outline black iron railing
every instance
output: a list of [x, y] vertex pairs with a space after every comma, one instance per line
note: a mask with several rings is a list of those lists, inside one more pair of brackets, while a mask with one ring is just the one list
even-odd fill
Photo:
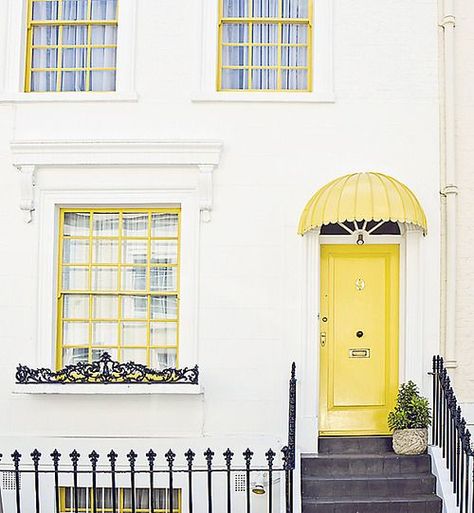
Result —
[[462, 513], [474, 513], [474, 453], [471, 447], [471, 436], [456, 397], [442, 357], [433, 356], [433, 407], [432, 444], [441, 448], [442, 455], [445, 460], [456, 499], [457, 505]]
[[[294, 513], [294, 473], [296, 458], [296, 387], [295, 364], [293, 364], [289, 384], [288, 444], [278, 451], [270, 449], [260, 455], [249, 448], [239, 454], [229, 448], [221, 453], [208, 449], [199, 453], [190, 449], [181, 454], [170, 450], [161, 456], [151, 449], [145, 454], [138, 454], [132, 450], [125, 454], [119, 454], [113, 450], [102, 456], [94, 450], [85, 455], [75, 449], [63, 456], [57, 449], [48, 454], [41, 454], [36, 448], [28, 457], [15, 450], [11, 455], [11, 463], [0, 455], [0, 471], [11, 479], [11, 491], [8, 503], [5, 490], [3, 500], [4, 513], [85, 513], [101, 513], [105, 511], [112, 513], [175, 513], [188, 512], [251, 513], [254, 508], [253, 493], [265, 493], [264, 501], [270, 513], [280, 508], [289, 513]], [[235, 491], [241, 491], [238, 505]]]

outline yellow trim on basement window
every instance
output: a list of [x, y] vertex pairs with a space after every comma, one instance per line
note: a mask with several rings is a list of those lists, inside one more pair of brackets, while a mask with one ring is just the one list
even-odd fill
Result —
[[[234, 91], [251, 92], [311, 92], [313, 79], [312, 59], [313, 49], [312, 23], [313, 17], [313, 0], [308, 0], [308, 14], [307, 18], [289, 17], [283, 17], [283, 0], [278, 0], [278, 16], [272, 17], [224, 17], [223, 6], [224, 0], [219, 0], [218, 17], [218, 53], [217, 90], [224, 92]], [[247, 87], [234, 89], [224, 88], [222, 75], [224, 70], [237, 70], [235, 69], [247, 70]], [[299, 89], [282, 88], [282, 70], [291, 70], [306, 71], [306, 87]], [[277, 47], [277, 64], [272, 66], [266, 65], [254, 65], [252, 61], [254, 48], [266, 48]], [[277, 42], [253, 43], [253, 32], [255, 24], [263, 24], [276, 27], [277, 33]], [[282, 50], [292, 48], [306, 48], [305, 55], [306, 65], [298, 66], [288, 66], [282, 65]], [[262, 70], [276, 70], [276, 88], [255, 88], [253, 83], [252, 72]], [[247, 64], [238, 66], [224, 65], [223, 56], [224, 48], [238, 48], [247, 49]], [[306, 43], [291, 43], [282, 41], [283, 29], [285, 25], [299, 25], [306, 28]], [[224, 42], [223, 34], [225, 25], [239, 25], [247, 28], [247, 40], [236, 42]], [[248, 13], [251, 13], [254, 0], [248, 0]]]
[[[62, 73], [73, 71], [86, 71], [86, 83], [84, 92], [109, 92], [107, 91], [94, 91], [91, 86], [91, 72], [100, 71], [117, 71], [116, 67], [93, 67], [92, 62], [92, 49], [117, 49], [117, 44], [92, 44], [92, 27], [97, 26], [106, 26], [118, 28], [118, 18], [119, 0], [117, 0], [115, 19], [92, 19], [92, 0], [87, 0], [87, 18], [78, 20], [62, 19], [64, 0], [28, 0], [27, 13], [27, 33], [25, 68], [25, 92], [32, 92], [32, 73], [57, 73], [55, 89], [43, 92], [62, 92]], [[83, 26], [87, 28], [87, 44], [62, 45], [64, 27], [72, 27], [74, 26]], [[75, 68], [62, 67], [64, 49], [86, 49], [86, 66]], [[34, 45], [34, 30], [42, 27], [57, 27], [58, 31], [57, 38], [57, 44], [43, 45]], [[33, 54], [35, 50], [56, 51], [56, 67], [37, 68], [33, 67]], [[55, 2], [57, 6], [57, 19], [33, 19], [33, 4], [49, 3]]]
[[[61, 209], [59, 226], [57, 314], [57, 368], [79, 361], [93, 362], [104, 350], [120, 361], [133, 360], [151, 367], [178, 367], [179, 345], [179, 315], [181, 212], [179, 208], [112, 208], [86, 209]], [[129, 217], [144, 226], [135, 233], [129, 227]], [[99, 218], [109, 223], [109, 229], [98, 231]], [[82, 224], [68, 224], [66, 218], [77, 223], [82, 219]], [[106, 312], [100, 310], [100, 305], [106, 306]]]
[[300, 219], [298, 232], [301, 236], [309, 231], [327, 224], [366, 220], [398, 222], [412, 224], [420, 227], [426, 235], [427, 229], [427, 220], [423, 209], [414, 193], [405, 185], [394, 178], [381, 173], [368, 172], [345, 175], [332, 181], [317, 191], [309, 201], [304, 209]]

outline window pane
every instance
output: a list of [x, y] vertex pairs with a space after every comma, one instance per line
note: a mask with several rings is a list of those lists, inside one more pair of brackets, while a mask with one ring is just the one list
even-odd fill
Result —
[[[282, 0], [252, 0], [252, 15], [255, 17], [278, 17], [278, 10], [279, 4]], [[283, 0], [284, 3], [289, 0]]]
[[107, 263], [111, 264], [118, 263], [118, 240], [94, 240], [93, 245], [93, 263]]
[[122, 325], [122, 344], [125, 346], [129, 345], [130, 346], [136, 345], [143, 346], [147, 346], [147, 324], [142, 322], [124, 322]]
[[307, 44], [307, 25], [291, 24], [284, 24], [282, 27], [282, 44], [290, 43], [294, 44], [296, 43], [303, 44]]
[[152, 237], [178, 237], [178, 214], [171, 214], [161, 213], [159, 214], [152, 214]]
[[136, 505], [137, 509], [143, 509], [147, 511], [148, 511], [149, 503], [149, 489], [139, 488], [136, 491]]
[[56, 26], [51, 27], [49, 26], [35, 26], [33, 29], [33, 45], [49, 45], [58, 45], [58, 40], [59, 28]]
[[89, 286], [89, 272], [87, 267], [68, 267], [63, 269], [62, 278], [62, 286], [63, 290], [88, 290]]
[[146, 274], [147, 270], [143, 267], [136, 267], [134, 268], [122, 268], [122, 290], [127, 291], [146, 291]]
[[304, 90], [308, 88], [307, 79], [307, 70], [296, 70], [292, 69], [290, 70], [282, 70], [282, 88], [285, 89]]
[[89, 241], [82, 239], [64, 239], [63, 246], [63, 263], [70, 263], [87, 264], [89, 261]]
[[248, 89], [248, 70], [222, 69], [222, 89], [234, 89], [243, 90]]
[[122, 351], [122, 362], [132, 362], [144, 365], [147, 365], [147, 353], [146, 349], [136, 349], [124, 348]]
[[86, 71], [63, 71], [61, 75], [61, 90], [64, 91], [74, 92], [75, 91], [86, 91]]
[[222, 61], [224, 66], [245, 66], [249, 64], [248, 59], [248, 46], [224, 46], [222, 49]]
[[147, 308], [148, 298], [141, 296], [122, 296], [122, 318], [131, 319], [145, 319], [147, 316]]
[[283, 17], [288, 18], [308, 18], [308, 0], [283, 0], [282, 5], [282, 13]]
[[93, 325], [93, 338], [92, 343], [95, 345], [116, 345], [118, 342], [118, 327], [117, 323], [95, 322]]
[[45, 2], [35, 1], [34, 0], [33, 5], [32, 16], [33, 20], [58, 20], [58, 1]]
[[118, 237], [119, 213], [94, 213], [93, 218], [93, 236], [113, 236]]
[[70, 349], [64, 349], [62, 355], [62, 362], [63, 366], [74, 365], [80, 362], [88, 362], [88, 356], [89, 352], [88, 348], [72, 348]]
[[151, 319], [177, 319], [177, 296], [162, 296], [160, 297], [151, 297]]
[[282, 66], [307, 66], [307, 47], [287, 47], [283, 46], [281, 50], [281, 62]]
[[93, 317], [96, 319], [114, 319], [118, 318], [118, 299], [116, 296], [112, 296], [94, 296], [93, 301]]
[[[87, 48], [64, 48], [62, 51], [62, 68], [83, 68], [87, 67]], [[85, 76], [85, 73], [82, 74]]]
[[116, 48], [93, 48], [91, 51], [91, 67], [96, 68], [114, 68], [116, 64]]
[[177, 346], [177, 323], [166, 322], [168, 323], [152, 323], [151, 328], [151, 344], [155, 346]]
[[252, 41], [255, 43], [278, 43], [278, 25], [274, 24], [253, 24], [252, 35]]
[[63, 345], [88, 345], [89, 341], [89, 322], [63, 322]]
[[91, 71], [91, 90], [96, 91], [115, 91], [116, 75], [115, 71]]
[[91, 11], [93, 20], [113, 20], [117, 19], [117, 0], [92, 0], [92, 7]]
[[83, 20], [88, 19], [88, 0], [62, 0], [62, 19], [67, 20]]
[[277, 66], [278, 62], [278, 48], [276, 47], [263, 46], [252, 47], [252, 64], [255, 66]]
[[222, 28], [223, 34], [223, 42], [228, 43], [241, 43], [248, 42], [248, 24], [231, 24], [225, 23]]
[[117, 361], [118, 360], [117, 351], [116, 349], [107, 348], [105, 349], [93, 349], [91, 352], [93, 362], [94, 361], [100, 359], [100, 358], [104, 353], [108, 353], [111, 357], [112, 359]]
[[117, 44], [117, 29], [115, 26], [97, 25], [93, 25], [91, 32], [91, 41], [93, 45], [112, 45]]
[[223, 17], [248, 17], [248, 0], [223, 0]]
[[130, 264], [146, 264], [147, 260], [147, 256], [148, 242], [145, 240], [123, 240], [123, 247], [122, 262]]
[[89, 231], [90, 217], [89, 213], [65, 213], [64, 218], [64, 224], [63, 231], [64, 235], [77, 236], [89, 236]]
[[148, 213], [123, 213], [123, 236], [128, 237], [148, 237]]
[[150, 366], [155, 369], [176, 368], [176, 349], [150, 349], [150, 355], [151, 361]]
[[152, 241], [152, 254], [151, 263], [172, 264], [176, 264], [178, 257], [178, 245], [177, 241]]
[[63, 305], [63, 317], [66, 318], [89, 319], [89, 296], [85, 295], [65, 295]]
[[62, 33], [62, 45], [83, 45], [88, 43], [88, 27], [83, 25], [74, 26], [70, 25], [64, 25]]
[[92, 268], [92, 290], [99, 291], [110, 291], [117, 290], [118, 284], [118, 274], [117, 269], [113, 268]]
[[177, 275], [176, 268], [164, 267], [159, 268], [152, 268], [150, 271], [150, 289], [153, 291], [175, 291], [177, 288]]
[[57, 91], [57, 72], [33, 72], [31, 75], [31, 90], [34, 92], [38, 92]]
[[57, 59], [58, 49], [33, 49], [32, 66], [34, 68], [57, 68]]
[[265, 69], [261, 70], [257, 69], [258, 70], [252, 70], [252, 88], [262, 90], [273, 90], [277, 89], [277, 70], [272, 69], [272, 70]]

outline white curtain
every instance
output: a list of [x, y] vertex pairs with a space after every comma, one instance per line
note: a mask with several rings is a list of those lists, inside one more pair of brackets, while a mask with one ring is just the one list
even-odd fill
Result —
[[[278, 66], [278, 47], [274, 46], [278, 41], [278, 30], [281, 30], [281, 53], [280, 58], [281, 66], [307, 66], [307, 47], [291, 47], [285, 45], [292, 44], [307, 44], [307, 26], [303, 24], [285, 24], [281, 27], [277, 24], [253, 24], [251, 36], [247, 24], [232, 23], [223, 25], [223, 43], [249, 43], [250, 36], [252, 44], [252, 66], [262, 66], [262, 68], [251, 70], [250, 82], [247, 69], [222, 69], [222, 89], [248, 89], [251, 82], [251, 89], [272, 90], [278, 88], [277, 69], [266, 69], [265, 66]], [[248, 13], [248, 0], [224, 0], [223, 17], [278, 17], [280, 10], [283, 18], [308, 18], [308, 0], [252, 0], [251, 13]], [[281, 69], [281, 89], [307, 89], [307, 72], [303, 69]], [[223, 66], [248, 66], [250, 62], [247, 46], [223, 46]]]
[[[32, 68], [53, 68], [57, 67], [66, 68], [85, 68], [87, 64], [87, 48], [62, 48], [62, 62], [58, 63], [58, 49], [33, 49]], [[87, 82], [87, 70], [62, 71], [60, 90], [65, 91], [85, 91]], [[88, 0], [62, 0], [62, 20], [88, 20]], [[115, 89], [115, 71], [92, 70], [90, 74], [90, 91], [111, 91]], [[92, 0], [91, 19], [96, 20], [109, 20], [116, 19], [117, 0]], [[88, 26], [70, 26], [64, 25], [62, 32], [62, 44], [72, 46], [88, 44]], [[91, 28], [91, 44], [96, 45], [105, 45], [116, 44], [117, 38], [117, 26], [96, 25]], [[57, 91], [57, 71], [46, 72], [32, 72], [31, 85], [32, 91]], [[91, 68], [116, 67], [116, 50], [112, 48], [99, 48], [91, 50]], [[59, 28], [56, 26], [34, 27], [33, 45], [57, 45], [59, 41]], [[57, 2], [34, 2], [33, 9], [33, 20], [58, 20], [59, 15]]]

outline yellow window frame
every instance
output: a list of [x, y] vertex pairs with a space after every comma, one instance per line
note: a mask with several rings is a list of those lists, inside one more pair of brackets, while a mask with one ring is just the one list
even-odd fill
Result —
[[[223, 0], [218, 0], [219, 4], [218, 15], [218, 59], [217, 82], [217, 91], [224, 92], [275, 92], [311, 92], [313, 69], [312, 61], [313, 45], [312, 27], [313, 13], [313, 0], [308, 0], [308, 18], [282, 18], [283, 0], [278, 0], [278, 17], [223, 17]], [[223, 69], [247, 69], [247, 89], [226, 89], [222, 87], [222, 73]], [[282, 47], [307, 47], [306, 66], [283, 66], [281, 62]], [[307, 70], [307, 89], [292, 89], [282, 88], [282, 70], [291, 70]], [[277, 87], [273, 89], [252, 88], [252, 70], [267, 70], [274, 68], [277, 72]], [[277, 46], [277, 66], [256, 65], [252, 65], [252, 49], [259, 46], [268, 47]], [[277, 26], [278, 39], [276, 43], [253, 43], [253, 24], [269, 24]], [[248, 64], [241, 66], [223, 65], [223, 47], [247, 47], [248, 57]], [[227, 24], [244, 24], [248, 26], [248, 41], [243, 43], [224, 43], [223, 38], [224, 26]], [[305, 25], [307, 29], [307, 38], [306, 43], [282, 43], [282, 36], [283, 26], [289, 24]], [[252, 13], [252, 5], [254, 0], [248, 0], [248, 12]]]
[[[151, 351], [160, 349], [175, 350], [176, 356], [176, 367], [179, 367], [180, 300], [181, 224], [181, 208], [115, 208], [60, 208], [60, 216], [58, 240], [57, 277], [57, 300], [56, 363], [57, 369], [63, 368], [63, 349], [87, 349], [89, 364], [92, 360], [92, 350], [117, 350], [117, 358], [121, 362], [123, 349], [146, 349], [146, 365], [151, 366]], [[146, 346], [138, 345], [126, 346], [122, 343], [121, 322], [147, 322]], [[177, 214], [177, 237], [160, 237], [152, 235], [152, 218], [153, 214]], [[80, 264], [63, 262], [64, 240], [88, 240], [88, 262]], [[176, 268], [176, 291], [151, 291], [151, 269]], [[94, 240], [117, 240], [118, 263], [93, 263], [93, 244]], [[151, 263], [152, 241], [177, 241], [177, 263]], [[116, 344], [94, 346], [92, 332], [94, 322], [117, 322], [118, 339]], [[94, 268], [117, 268], [117, 291], [92, 290], [92, 272]], [[102, 214], [107, 213], [119, 215], [118, 236], [93, 236], [94, 213]], [[63, 339], [63, 322], [88, 322], [88, 344], [75, 345], [71, 344], [65, 345]], [[74, 295], [89, 296], [88, 318], [64, 318], [64, 295]], [[63, 290], [63, 270], [67, 267], [81, 267], [88, 270], [88, 288], [84, 290]], [[83, 213], [89, 215], [89, 234], [82, 236], [64, 236], [64, 220], [67, 213]], [[146, 237], [127, 236], [123, 234], [123, 214], [142, 213], [148, 216]], [[117, 296], [118, 306], [118, 317], [111, 319], [94, 318], [93, 313], [94, 296]], [[146, 268], [146, 290], [121, 290], [122, 268]], [[146, 263], [142, 264], [122, 262], [122, 245], [124, 241], [146, 241], [147, 255]], [[122, 296], [147, 297], [146, 317], [139, 319], [127, 319], [122, 316]], [[168, 323], [176, 323], [176, 345], [157, 345], [151, 343], [151, 327], [153, 323], [159, 324]], [[151, 297], [176, 297], [176, 318], [152, 319]]]
[[[60, 513], [74, 513], [76, 510], [74, 507], [66, 508], [66, 493], [71, 493], [72, 487], [60, 487], [59, 490]], [[132, 509], [124, 507], [125, 499], [125, 492], [132, 489], [118, 488], [118, 498], [117, 513], [132, 513]], [[88, 487], [89, 507], [81, 507], [77, 508], [77, 511], [81, 513], [92, 513], [94, 504], [93, 497], [93, 489]], [[169, 508], [154, 508], [153, 512], [151, 512], [150, 508], [136, 508], [136, 513], [169, 513]], [[173, 513], [182, 513], [182, 496], [181, 489], [177, 488], [178, 501], [177, 505], [173, 508]], [[111, 508], [97, 507], [97, 513], [113, 513], [113, 509]], [[103, 487], [98, 487], [97, 491], [104, 489]], [[167, 489], [163, 488], [161, 490], [167, 492]]]
[[[63, 20], [62, 17], [63, 10], [62, 9], [64, 0], [28, 0], [27, 8], [26, 53], [25, 85], [24, 86], [25, 92], [31, 92], [31, 80], [33, 72], [57, 72], [56, 83], [56, 90], [47, 92], [63, 92], [61, 88], [63, 71], [86, 71], [86, 83], [85, 92], [96, 92], [91, 90], [91, 71], [117, 71], [117, 67], [92, 67], [92, 49], [105, 49], [112, 48], [117, 49], [117, 44], [104, 44], [102, 45], [92, 44], [92, 27], [98, 25], [102, 26], [104, 25], [113, 26], [118, 28], [118, 20], [119, 0], [117, 0], [116, 20], [95, 20], [91, 19], [92, 13], [92, 0], [87, 0], [87, 10], [88, 14], [87, 19], [81, 20]], [[62, 54], [64, 49], [71, 49], [74, 48], [87, 48], [86, 66], [79, 68], [64, 68], [58, 64], [62, 64]], [[87, 44], [71, 45], [62, 45], [63, 26], [87, 26]], [[57, 67], [53, 68], [33, 68], [33, 49], [57, 49]], [[33, 45], [33, 38], [34, 28], [43, 26], [58, 27], [58, 45]], [[49, 2], [58, 2], [58, 20], [33, 20], [33, 3], [46, 3]]]

